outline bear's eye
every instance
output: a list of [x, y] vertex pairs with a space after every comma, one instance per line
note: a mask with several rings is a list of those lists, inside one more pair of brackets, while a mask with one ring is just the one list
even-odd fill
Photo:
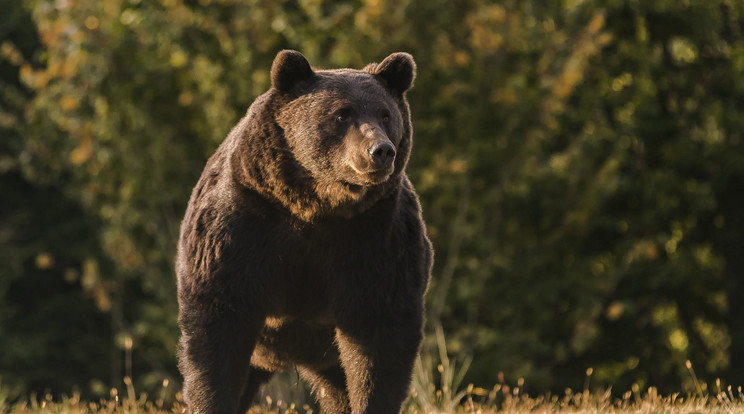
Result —
[[340, 114], [336, 116], [336, 121], [339, 123], [346, 123], [348, 122], [350, 118], [348, 115], [344, 114]]
[[389, 122], [390, 118], [390, 117], [389, 113], [383, 113], [382, 115], [382, 119], [383, 123], [385, 123]]

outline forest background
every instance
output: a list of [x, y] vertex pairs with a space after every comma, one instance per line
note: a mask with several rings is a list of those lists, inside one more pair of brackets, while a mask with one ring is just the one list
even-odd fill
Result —
[[[178, 335], [173, 263], [179, 224], [191, 190], [209, 156], [255, 98], [270, 86], [269, 69], [277, 50], [298, 49], [318, 68], [362, 67], [395, 51], [410, 51], [418, 65], [418, 77], [410, 95], [416, 142], [408, 173], [420, 195], [437, 258], [428, 297], [428, 333], [442, 326], [452, 358], [474, 360], [464, 380], [486, 387], [505, 380], [535, 393], [583, 387], [591, 371], [591, 387], [623, 390], [653, 386], [666, 393], [696, 388], [685, 362], [689, 360], [706, 388], [719, 377], [725, 384], [744, 385], [744, 2], [736, 0], [549, 0], [545, 1], [427, 0], [283, 1], [255, 0], [0, 0], [0, 388], [10, 397], [47, 392], [105, 396], [131, 374], [135, 389], [156, 392], [165, 378], [178, 390], [175, 354]], [[434, 334], [429, 334], [423, 352], [434, 352]]]

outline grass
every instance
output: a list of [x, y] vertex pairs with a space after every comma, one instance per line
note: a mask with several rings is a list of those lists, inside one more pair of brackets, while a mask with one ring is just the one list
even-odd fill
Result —
[[[724, 387], [717, 381], [717, 394], [708, 393], [701, 387], [689, 361], [687, 367], [697, 387], [696, 394], [677, 394], [662, 396], [653, 387], [643, 391], [636, 388], [623, 394], [620, 398], [613, 397], [611, 391], [595, 392], [588, 391], [588, 380], [584, 391], [576, 392], [569, 389], [562, 395], [529, 396], [522, 392], [523, 380], [518, 381], [515, 388], [502, 382], [490, 389], [475, 387], [471, 384], [463, 387], [461, 383], [471, 361], [466, 360], [459, 364], [448, 357], [443, 332], [436, 330], [436, 351], [425, 354], [417, 361], [411, 395], [404, 407], [403, 414], [443, 414], [447, 413], [480, 414], [502, 413], [511, 414], [589, 414], [599, 413], [622, 414], [705, 414], [744, 413], [744, 396], [741, 388]], [[111, 398], [97, 401], [83, 401], [78, 394], [56, 400], [50, 395], [40, 397], [33, 395], [25, 401], [9, 404], [9, 395], [0, 383], [0, 414], [72, 413], [111, 414], [157, 414], [186, 412], [179, 392], [176, 396], [176, 403], [168, 404], [163, 401], [168, 385], [165, 380], [158, 399], [150, 399], [144, 394], [137, 395], [130, 380], [125, 377], [125, 395], [120, 396], [118, 390], [112, 389]], [[306, 390], [290, 376], [268, 384], [264, 389], [261, 405], [250, 410], [248, 414], [316, 414], [318, 409], [302, 402], [297, 405], [286, 401], [302, 401]], [[592, 370], [587, 370], [588, 379]]]
[[[404, 412], [408, 414], [428, 413], [457, 413], [478, 414], [501, 413], [528, 414], [569, 413], [582, 414], [586, 413], [639, 414], [666, 413], [693, 414], [744, 413], [744, 399], [740, 392], [734, 393], [730, 390], [711, 396], [682, 396], [677, 394], [665, 397], [659, 395], [652, 387], [641, 395], [628, 391], [622, 398], [612, 399], [610, 392], [598, 393], [583, 392], [577, 393], [568, 392], [562, 396], [545, 396], [533, 397], [521, 395], [518, 388], [511, 389], [505, 386], [497, 386], [490, 390], [481, 389], [469, 386], [463, 395], [463, 403], [454, 405], [447, 412], [435, 408], [430, 411], [419, 408], [414, 402], [410, 402]], [[55, 402], [49, 395], [40, 399], [33, 397], [27, 401], [10, 406], [0, 407], [0, 412], [11, 413], [105, 413], [118, 414], [141, 413], [145, 414], [182, 413], [184, 408], [179, 402], [167, 409], [157, 402], [149, 401], [143, 396], [136, 400], [114, 398], [97, 402], [85, 402], [75, 395]], [[284, 402], [267, 399], [262, 405], [251, 410], [249, 414], [286, 413], [296, 413], [309, 414], [314, 411], [309, 406], [299, 407]]]

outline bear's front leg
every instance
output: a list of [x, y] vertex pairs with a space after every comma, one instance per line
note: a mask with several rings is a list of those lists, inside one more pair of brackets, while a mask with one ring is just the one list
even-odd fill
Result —
[[184, 379], [183, 394], [189, 413], [236, 413], [239, 407], [241, 398], [249, 381], [248, 375], [250, 359], [256, 340], [259, 327], [254, 323], [249, 323], [232, 311], [216, 312], [212, 309], [199, 309], [195, 307], [182, 307], [179, 320], [182, 332], [179, 353], [179, 367]]
[[414, 364], [422, 338], [423, 319], [421, 309], [392, 315], [362, 309], [357, 318], [352, 317], [339, 324], [336, 340], [339, 348], [342, 365], [346, 374], [351, 408], [353, 414], [371, 413], [380, 414], [394, 414], [400, 412], [402, 404], [408, 395]]

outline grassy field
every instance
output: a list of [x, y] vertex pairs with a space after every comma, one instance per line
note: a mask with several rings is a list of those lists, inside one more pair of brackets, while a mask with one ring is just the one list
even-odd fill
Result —
[[[641, 391], [637, 386], [617, 397], [618, 393], [607, 390], [601, 392], [585, 390], [578, 392], [566, 389], [563, 395], [548, 395], [530, 396], [523, 392], [524, 381], [520, 379], [512, 387], [505, 383], [500, 373], [500, 383], [489, 389], [466, 385], [462, 382], [471, 360], [453, 361], [447, 355], [443, 335], [439, 333], [438, 355], [429, 353], [418, 359], [414, 372], [411, 394], [404, 406], [403, 414], [440, 414], [449, 413], [488, 414], [493, 413], [526, 414], [572, 413], [579, 414], [601, 413], [620, 414], [699, 414], [744, 413], [744, 397], [741, 387], [724, 386], [717, 380], [709, 389], [708, 384], [698, 382], [689, 360], [687, 366], [697, 391], [693, 393], [681, 393], [662, 395], [653, 387]], [[149, 398], [145, 393], [137, 393], [128, 376], [123, 381], [126, 387], [122, 390], [111, 389], [111, 398], [97, 401], [84, 401], [78, 394], [56, 400], [50, 394], [42, 397], [34, 395], [24, 401], [9, 403], [9, 395], [0, 383], [0, 414], [43, 413], [140, 414], [185, 413], [180, 392], [169, 391], [169, 382], [165, 379], [157, 398]], [[289, 413], [306, 414], [319, 413], [316, 406], [304, 403], [308, 397], [307, 387], [290, 374], [281, 374], [261, 389], [261, 404], [249, 410], [249, 414]], [[588, 368], [586, 388], [594, 370]], [[164, 402], [162, 398], [173, 401], [173, 403]]]
[[[569, 392], [562, 396], [548, 396], [532, 397], [520, 394], [518, 389], [497, 386], [490, 390], [469, 387], [463, 394], [459, 404], [455, 404], [441, 391], [422, 399], [420, 395], [410, 398], [404, 411], [406, 414], [431, 413], [512, 413], [516, 414], [567, 413], [612, 413], [616, 414], [647, 413], [678, 413], [683, 414], [744, 413], [744, 399], [740, 390], [723, 392], [713, 396], [685, 396], [679, 395], [661, 396], [652, 388], [640, 394], [627, 392], [620, 398], [612, 398], [609, 393]], [[150, 401], [142, 394], [138, 400], [126, 398], [122, 400], [116, 398], [94, 402], [84, 401], [75, 396], [55, 401], [49, 396], [42, 398], [32, 397], [27, 401], [10, 405], [0, 403], [0, 413], [136, 413], [151, 414], [184, 412], [184, 406], [178, 402], [166, 408], [161, 401]], [[296, 413], [309, 414], [315, 411], [308, 405], [300, 407], [266, 397], [261, 406], [251, 409], [250, 414], [279, 413]]]

